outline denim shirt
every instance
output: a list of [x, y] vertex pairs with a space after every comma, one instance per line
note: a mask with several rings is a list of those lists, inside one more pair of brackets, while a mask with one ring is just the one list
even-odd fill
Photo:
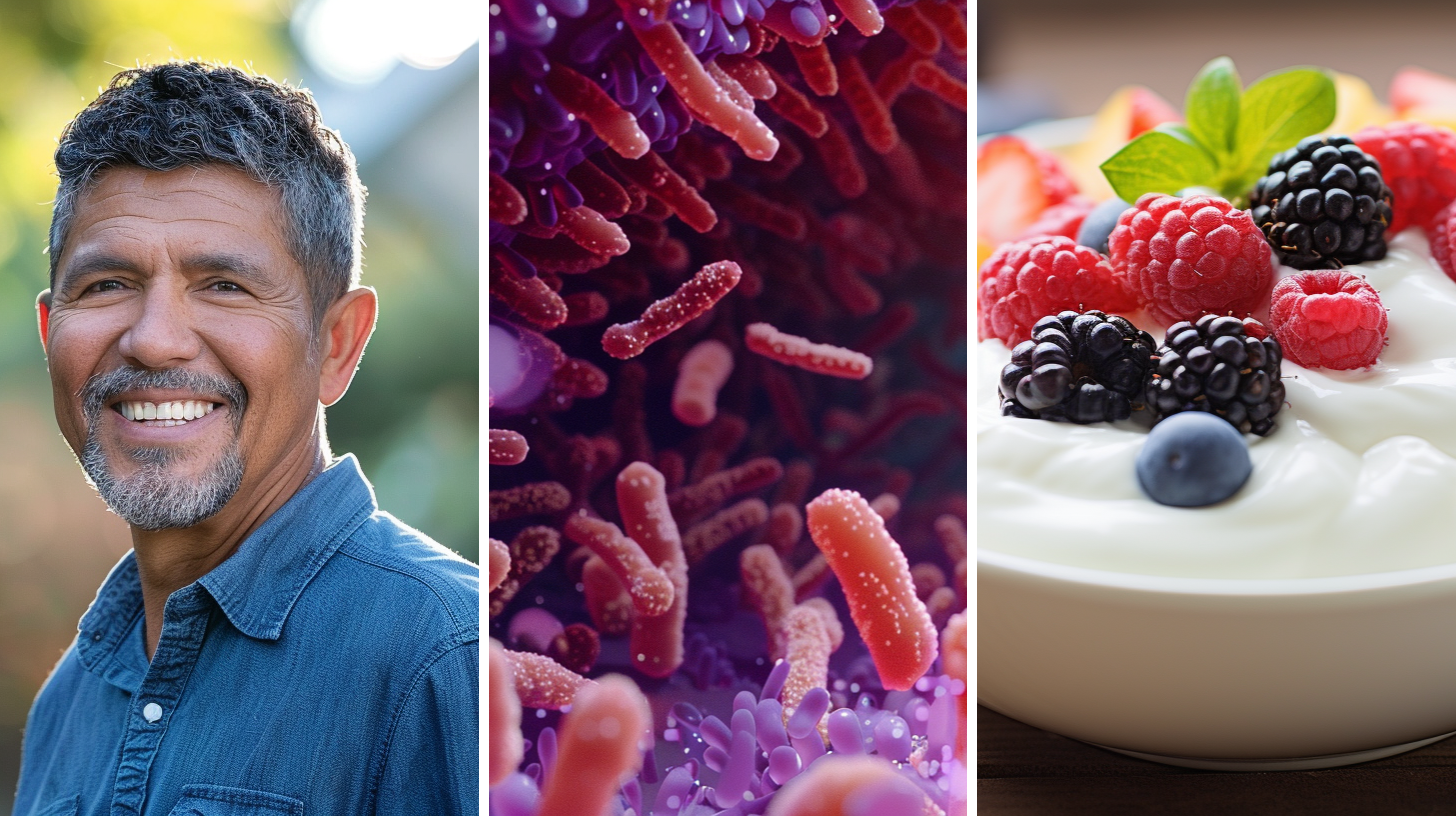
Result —
[[144, 651], [142, 595], [133, 553], [128, 553], [111, 572], [80, 623], [79, 632], [37, 697], [25, 730], [15, 816], [165, 816], [331, 816], [347, 814], [473, 814], [478, 813], [479, 569], [377, 508], [371, 488], [349, 455], [307, 484], [242, 543], [234, 554], [196, 582], [173, 593], [166, 601], [160, 640], [150, 664]]

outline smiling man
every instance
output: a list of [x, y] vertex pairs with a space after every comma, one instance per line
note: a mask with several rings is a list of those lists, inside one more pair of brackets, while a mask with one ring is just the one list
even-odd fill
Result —
[[358, 284], [364, 194], [348, 146], [322, 124], [309, 94], [233, 69], [194, 62], [126, 70], [68, 126], [55, 153], [59, 178], [50, 239], [51, 287], [37, 303], [59, 427], [103, 501], [132, 528], [133, 548], [110, 573], [33, 708], [26, 728], [15, 814], [454, 814], [478, 811], [478, 569], [379, 509], [354, 457], [333, 458], [324, 431], [323, 408], [343, 397], [374, 325], [376, 293]]

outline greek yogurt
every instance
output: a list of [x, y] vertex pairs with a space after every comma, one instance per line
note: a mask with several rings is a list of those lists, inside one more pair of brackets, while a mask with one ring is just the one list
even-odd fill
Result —
[[[994, 339], [979, 344], [977, 387], [977, 516], [979, 546], [993, 551], [1071, 566], [1155, 576], [1248, 579], [1320, 577], [1385, 572], [1456, 562], [1456, 284], [1435, 264], [1423, 233], [1411, 228], [1393, 238], [1386, 259], [1353, 267], [1378, 290], [1390, 316], [1388, 344], [1374, 368], [1354, 371], [1307, 370], [1286, 359], [1282, 368], [1287, 400], [1270, 437], [1247, 436], [1255, 472], [1234, 498], [1209, 508], [1186, 509], [1163, 506], [1148, 499], [1138, 487], [1133, 466], [1147, 433], [1127, 423], [1081, 426], [1000, 416], [997, 375], [1011, 356], [1005, 345]], [[1159, 337], [1159, 328], [1140, 315], [1129, 315], [1135, 324]], [[1279, 277], [1297, 272], [1275, 264]]]

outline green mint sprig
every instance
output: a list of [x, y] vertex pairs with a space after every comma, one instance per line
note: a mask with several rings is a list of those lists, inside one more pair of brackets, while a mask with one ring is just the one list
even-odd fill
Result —
[[1336, 85], [1327, 70], [1298, 66], [1265, 76], [1244, 90], [1231, 59], [1221, 56], [1205, 65], [1191, 83], [1185, 99], [1185, 124], [1166, 123], [1140, 135], [1099, 166], [1118, 197], [1131, 203], [1147, 192], [1173, 193], [1190, 186], [1210, 187], [1237, 206], [1245, 206], [1247, 193], [1264, 173], [1273, 155], [1328, 127], [1336, 115]]

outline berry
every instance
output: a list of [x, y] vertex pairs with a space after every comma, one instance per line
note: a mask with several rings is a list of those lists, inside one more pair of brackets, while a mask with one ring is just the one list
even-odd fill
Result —
[[1143, 409], [1144, 383], [1152, 365], [1153, 339], [1124, 318], [1094, 310], [1083, 314], [1067, 311], [1037, 320], [1031, 339], [1017, 345], [1001, 374], [1002, 415], [1082, 423], [1123, 420]]
[[1391, 81], [1389, 92], [1391, 106], [1398, 118], [1431, 122], [1437, 119], [1451, 119], [1456, 112], [1456, 80], [1415, 67], [1407, 67], [1400, 70]]
[[1166, 100], [1148, 88], [1140, 86], [1132, 86], [1129, 93], [1130, 117], [1128, 139], [1133, 139], [1160, 124], [1181, 121], [1179, 114]]
[[1317, 271], [1303, 273], [1284, 278], [1275, 286], [1271, 300], [1270, 319], [1274, 334], [1288, 359], [1308, 368], [1352, 369], [1373, 366], [1386, 342], [1388, 316], [1377, 291], [1361, 276], [1341, 271]]
[[1193, 412], [1176, 415], [1158, 424], [1150, 431], [1136, 462], [1135, 469], [1140, 486], [1149, 497], [1160, 504], [1179, 507], [1199, 507], [1215, 504], [1229, 498], [1245, 484], [1252, 471], [1252, 461], [1241, 434], [1228, 424], [1207, 414]]
[[977, 162], [977, 232], [995, 246], [1017, 238], [1050, 207], [1063, 202], [1076, 193], [1076, 186], [1061, 167], [1056, 157], [1015, 136], [1003, 135], [988, 140], [979, 147]]
[[1084, 220], [1095, 206], [1092, 200], [1082, 195], [1074, 195], [1063, 202], [1052, 206], [1043, 211], [1041, 215], [1018, 236], [1017, 240], [1041, 236], [1062, 236], [1075, 239]]
[[1387, 231], [1391, 236], [1408, 226], [1427, 226], [1436, 214], [1456, 197], [1456, 132], [1421, 122], [1394, 122], [1387, 125], [1367, 127], [1354, 135], [1355, 143], [1378, 162], [1394, 197], [1392, 221]]
[[1270, 336], [1270, 332], [1267, 327], [1258, 321], [1251, 317], [1247, 317], [1242, 321], [1246, 336], [1261, 340]]
[[1097, 205], [1084, 219], [1076, 235], [1076, 242], [1104, 254], [1108, 253], [1108, 237], [1118, 221], [1118, 217], [1126, 210], [1132, 206], [1122, 199], [1114, 197]]
[[1282, 350], [1276, 337], [1255, 338], [1246, 332], [1244, 320], [1231, 316], [1204, 315], [1196, 323], [1180, 322], [1168, 328], [1164, 344], [1158, 349], [1156, 365], [1147, 382], [1145, 402], [1159, 420], [1188, 410], [1217, 414], [1241, 432], [1267, 436], [1274, 428], [1274, 417], [1282, 406], [1286, 390], [1279, 379]]
[[1386, 251], [1385, 231], [1392, 217], [1392, 195], [1381, 174], [1380, 165], [1346, 136], [1314, 136], [1306, 137], [1294, 147], [1273, 156], [1266, 175], [1258, 180], [1251, 196], [1251, 216], [1284, 264], [1299, 269], [1337, 268], [1385, 257]]
[[1195, 319], [1206, 313], [1250, 314], [1261, 305], [1273, 282], [1269, 247], [1248, 213], [1235, 208], [1226, 200], [1208, 195], [1179, 198], [1150, 192], [1140, 197], [1133, 207], [1122, 213], [1108, 240], [1112, 267], [1132, 296], [1158, 321], [1165, 324]]
[[1456, 281], [1456, 200], [1442, 210], [1433, 218], [1428, 233], [1430, 247], [1433, 257], [1449, 277]]
[[1107, 259], [1092, 250], [1078, 246], [1070, 238], [1054, 236], [1035, 238], [1003, 245], [980, 268], [978, 293], [978, 317], [980, 338], [997, 337], [1010, 347], [1031, 337], [1034, 323], [1044, 316], [1070, 310], [1098, 309], [1109, 312], [1127, 311], [1133, 304], [1115, 280]]

